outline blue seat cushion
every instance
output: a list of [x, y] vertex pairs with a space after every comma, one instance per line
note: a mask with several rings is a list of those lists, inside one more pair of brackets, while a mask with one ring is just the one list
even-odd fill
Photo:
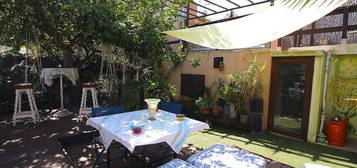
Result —
[[182, 104], [173, 103], [169, 102], [161, 101], [159, 104], [159, 109], [162, 110], [176, 114], [180, 114], [182, 109]]
[[104, 116], [109, 115], [123, 113], [125, 112], [124, 107], [123, 105], [117, 105], [119, 106], [106, 107], [98, 108], [94, 108], [93, 107], [91, 116], [94, 117]]
[[187, 162], [193, 165], [198, 168], [261, 168], [265, 167], [267, 162], [263, 157], [241, 150], [237, 148], [227, 146], [220, 144], [216, 144], [200, 152], [193, 155], [187, 159]]
[[159, 167], [160, 168], [196, 168], [195, 166], [191, 165], [191, 164], [184, 161], [180, 159], [175, 159]]

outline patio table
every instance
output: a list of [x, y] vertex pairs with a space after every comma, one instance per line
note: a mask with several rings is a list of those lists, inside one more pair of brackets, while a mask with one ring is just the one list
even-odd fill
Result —
[[[136, 146], [141, 146], [161, 143], [166, 142], [171, 147], [174, 152], [179, 153], [181, 150], [184, 142], [191, 133], [206, 129], [209, 129], [209, 125], [203, 122], [185, 117], [184, 121], [178, 121], [175, 114], [160, 110], [157, 113], [156, 120], [152, 121], [148, 120], [148, 110], [141, 110], [137, 111], [129, 112], [105, 116], [89, 118], [86, 124], [96, 128], [99, 132], [106, 150], [114, 139], [126, 147], [131, 152], [133, 152]], [[142, 126], [142, 133], [138, 134], [132, 134], [132, 126]]]

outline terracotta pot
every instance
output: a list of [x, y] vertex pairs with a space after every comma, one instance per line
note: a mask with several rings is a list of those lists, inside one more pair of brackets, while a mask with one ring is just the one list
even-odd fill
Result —
[[211, 109], [202, 109], [201, 112], [202, 115], [209, 115], [211, 111]]
[[219, 108], [217, 107], [213, 107], [212, 110], [212, 114], [219, 114], [220, 112]]
[[345, 146], [347, 141], [348, 125], [348, 124], [347, 120], [344, 120], [336, 121], [333, 120], [329, 122], [327, 126], [327, 135], [328, 143], [329, 145], [338, 146]]

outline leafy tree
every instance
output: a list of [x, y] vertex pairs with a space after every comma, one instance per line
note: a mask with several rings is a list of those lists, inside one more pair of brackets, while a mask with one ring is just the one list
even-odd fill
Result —
[[0, 5], [0, 44], [10, 46], [17, 48], [29, 41], [37, 41], [41, 48], [47, 55], [52, 56], [63, 57], [65, 67], [73, 67], [73, 60], [75, 56], [91, 56], [99, 52], [99, 43], [105, 43], [124, 48], [131, 60], [138, 56], [147, 59], [150, 65], [157, 66], [165, 59], [172, 60], [175, 54], [166, 43], [166, 38], [160, 31], [172, 29], [179, 16], [178, 10], [187, 0], [170, 1], [160, 0], [143, 0], [139, 1], [129, 0], [32, 0], [25, 1], [17, 0], [5, 0]]

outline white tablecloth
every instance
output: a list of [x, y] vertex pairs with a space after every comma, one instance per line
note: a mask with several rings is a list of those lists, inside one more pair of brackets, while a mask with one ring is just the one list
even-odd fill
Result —
[[62, 75], [66, 77], [71, 81], [73, 85], [76, 85], [76, 81], [79, 77], [78, 70], [74, 68], [44, 68], [41, 73], [41, 78], [44, 79], [44, 83], [49, 86], [51, 86], [53, 83], [53, 79], [59, 78], [61, 74]]
[[[157, 113], [155, 122], [148, 120], [148, 110], [142, 110], [138, 111], [124, 113], [106, 116], [98, 117], [91, 118], [87, 120], [87, 124], [99, 130], [104, 145], [107, 150], [109, 146], [113, 140], [114, 140], [124, 145], [129, 151], [133, 152], [136, 146], [155, 144], [165, 142], [178, 154], [182, 148], [184, 142], [187, 138], [192, 132], [196, 132], [205, 129], [209, 129], [209, 125], [203, 122], [191, 119], [186, 117], [184, 121], [179, 121], [176, 119], [176, 115], [168, 112], [162, 111], [161, 110]], [[142, 126], [143, 130], [142, 134], [133, 134], [131, 128], [134, 126]]]

